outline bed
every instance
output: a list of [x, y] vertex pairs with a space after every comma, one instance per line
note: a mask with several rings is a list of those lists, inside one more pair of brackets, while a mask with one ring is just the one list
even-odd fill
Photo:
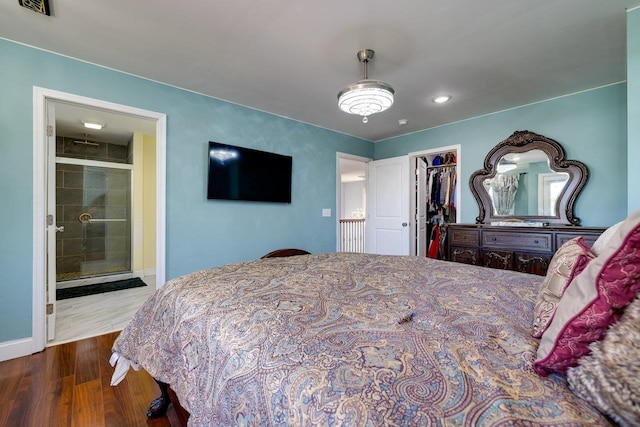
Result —
[[190, 426], [273, 425], [397, 426], [556, 425], [609, 425], [612, 421], [569, 389], [564, 374], [539, 375], [532, 367], [540, 341], [531, 335], [534, 306], [544, 277], [417, 257], [345, 253], [335, 253], [259, 259], [196, 272], [170, 281], [145, 303], [113, 345], [117, 376], [122, 377], [130, 364], [144, 369], [162, 384], [169, 384], [189, 416]]

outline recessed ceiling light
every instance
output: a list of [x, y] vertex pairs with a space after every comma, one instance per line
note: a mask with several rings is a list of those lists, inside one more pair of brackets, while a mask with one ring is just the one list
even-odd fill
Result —
[[104, 126], [104, 125], [99, 123], [93, 122], [83, 122], [84, 127], [92, 129], [96, 129], [98, 130], [103, 128]]
[[449, 95], [440, 95], [442, 96], [438, 96], [432, 99], [432, 101], [439, 104], [448, 102], [452, 97]]
[[401, 119], [397, 121], [400, 126], [403, 126], [407, 124], [408, 122], [408, 120], [406, 119]]

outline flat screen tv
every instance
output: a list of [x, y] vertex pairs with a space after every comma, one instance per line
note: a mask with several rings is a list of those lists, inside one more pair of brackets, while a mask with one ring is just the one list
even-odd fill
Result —
[[214, 199], [291, 203], [292, 157], [263, 151], [213, 142], [209, 142], [209, 162], [207, 199]]

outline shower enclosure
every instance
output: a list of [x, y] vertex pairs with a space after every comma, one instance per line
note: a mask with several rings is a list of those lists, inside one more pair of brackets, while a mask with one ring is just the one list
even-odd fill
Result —
[[56, 279], [59, 287], [81, 285], [103, 280], [87, 280], [99, 276], [130, 274], [132, 270], [132, 255], [131, 230], [132, 182], [131, 178], [132, 168], [131, 164], [57, 157], [56, 162], [56, 215], [57, 219], [56, 248]]

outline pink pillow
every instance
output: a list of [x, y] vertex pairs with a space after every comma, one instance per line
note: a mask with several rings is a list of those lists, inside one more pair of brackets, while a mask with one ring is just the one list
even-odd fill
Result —
[[533, 367], [539, 374], [544, 376], [551, 372], [565, 373], [568, 367], [576, 366], [578, 358], [589, 353], [589, 343], [603, 339], [608, 326], [617, 321], [624, 309], [640, 291], [640, 211], [635, 211], [616, 230], [614, 234], [600, 254], [572, 281], [561, 298], [555, 314], [541, 340]]
[[563, 294], [573, 279], [578, 274], [586, 267], [588, 262], [596, 256], [584, 242], [582, 237], [578, 237], [568, 241], [559, 248], [554, 255], [550, 263], [539, 293], [534, 310], [534, 320], [532, 337], [540, 338], [549, 325], [556, 311], [558, 303]]

